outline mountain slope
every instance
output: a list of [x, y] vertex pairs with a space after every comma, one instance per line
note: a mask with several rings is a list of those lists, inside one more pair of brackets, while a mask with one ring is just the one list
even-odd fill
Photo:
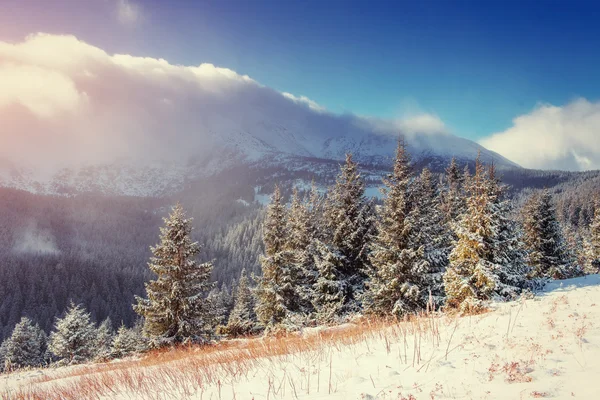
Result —
[[600, 371], [600, 309], [596, 306], [600, 299], [600, 280], [598, 274], [550, 283], [544, 292], [513, 302], [492, 305], [492, 312], [463, 318], [433, 315], [394, 324], [346, 325], [330, 328], [307, 329], [301, 335], [224, 341], [218, 346], [186, 349], [150, 355], [145, 358], [116, 361], [111, 363], [22, 372], [0, 376], [0, 397], [75, 399], [85, 395], [102, 398], [147, 399], [159, 393], [177, 398], [204, 399], [413, 399], [468, 399], [597, 398], [597, 386], [593, 383]]

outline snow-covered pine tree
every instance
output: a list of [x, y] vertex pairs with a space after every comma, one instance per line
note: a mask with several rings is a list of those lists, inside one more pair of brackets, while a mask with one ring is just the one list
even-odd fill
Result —
[[233, 336], [247, 335], [253, 332], [256, 328], [257, 318], [254, 310], [255, 304], [254, 298], [245, 269], [243, 269], [240, 278], [235, 294], [235, 299], [233, 308], [229, 316], [228, 322], [225, 330], [228, 335]]
[[586, 262], [587, 260], [586, 270], [590, 273], [596, 273], [600, 272], [600, 197], [597, 197], [595, 201], [594, 216], [589, 228], [589, 237], [587, 241], [586, 252]]
[[316, 247], [315, 242], [318, 238], [316, 223], [316, 219], [311, 207], [311, 203], [317, 204], [318, 198], [314, 197], [316, 191], [313, 187], [310, 197], [302, 201], [298, 193], [297, 189], [293, 189], [292, 199], [289, 211], [287, 225], [288, 238], [286, 247], [290, 254], [291, 259], [298, 278], [296, 286], [299, 297], [299, 313], [301, 317], [309, 315], [313, 312], [312, 302], [314, 286], [317, 278], [317, 274], [315, 262]]
[[63, 318], [57, 320], [55, 326], [55, 330], [51, 333], [49, 341], [49, 349], [53, 355], [60, 359], [60, 363], [73, 364], [84, 362], [92, 358], [95, 353], [96, 336], [97, 332], [89, 314], [82, 305], [75, 305], [72, 301], [66, 313]]
[[[430, 296], [436, 309], [442, 305], [445, 297], [443, 286], [443, 274], [449, 263], [448, 259], [451, 247], [451, 239], [442, 208], [442, 197], [431, 172], [425, 167], [414, 183], [413, 196], [411, 203], [414, 207], [415, 219], [414, 239], [415, 247], [424, 249], [422, 258], [428, 265], [421, 275], [420, 288], [422, 305], [428, 303]], [[426, 267], [421, 261], [418, 265], [424, 268]]]
[[319, 323], [329, 323], [341, 321], [344, 315], [345, 297], [348, 291], [346, 287], [348, 281], [342, 276], [341, 267], [344, 263], [343, 256], [331, 247], [318, 239], [315, 243], [315, 248], [316, 252], [314, 258], [317, 271], [317, 277], [312, 295], [312, 300], [314, 311], [314, 319]]
[[527, 277], [529, 270], [526, 264], [526, 255], [519, 228], [515, 221], [509, 218], [512, 212], [512, 203], [506, 196], [507, 189], [498, 178], [494, 164], [489, 166], [487, 179], [493, 230], [493, 238], [490, 249], [491, 255], [490, 261], [495, 265], [495, 272], [498, 277], [495, 292], [505, 299], [511, 299], [517, 296], [527, 285]]
[[3, 369], [6, 371], [11, 371], [19, 368], [40, 366], [44, 364], [47, 345], [47, 340], [46, 335], [37, 324], [33, 324], [31, 320], [27, 317], [23, 317], [15, 327], [10, 337], [6, 339], [2, 346]]
[[324, 242], [340, 264], [338, 268], [339, 275], [335, 278], [343, 280], [338, 286], [344, 288], [345, 313], [358, 311], [362, 308], [361, 299], [364, 293], [365, 282], [370, 273], [369, 248], [374, 227], [372, 202], [365, 197], [365, 184], [359, 172], [357, 163], [352, 160], [352, 155], [347, 153], [345, 164], [341, 166], [341, 170], [336, 180], [335, 186], [329, 190], [324, 209]]
[[446, 223], [448, 224], [455, 223], [464, 212], [465, 210], [465, 197], [463, 191], [463, 184], [465, 176], [460, 170], [455, 158], [452, 159], [445, 172], [445, 189], [442, 194], [441, 207], [444, 213]]
[[262, 276], [256, 279], [258, 283], [256, 291], [257, 302], [256, 313], [259, 321], [268, 330], [278, 327], [285, 319], [291, 316], [287, 314], [298, 312], [300, 299], [297, 290], [298, 275], [293, 263], [291, 255], [287, 247], [288, 234], [287, 225], [287, 210], [282, 198], [280, 188], [276, 186], [268, 207], [263, 228], [264, 254], [260, 259]]
[[200, 264], [195, 260], [201, 246], [191, 240], [192, 220], [187, 218], [181, 204], [176, 204], [169, 217], [164, 219], [165, 226], [160, 229], [160, 242], [151, 249], [153, 256], [148, 264], [149, 268], [157, 275], [157, 279], [146, 283], [147, 298], [136, 297], [137, 303], [133, 309], [144, 318], [144, 334], [150, 339], [152, 346], [160, 346], [181, 343], [205, 341], [213, 332], [214, 314], [210, 302], [206, 301], [206, 295], [213, 286], [209, 281], [212, 266], [211, 262]]
[[[215, 325], [223, 324], [227, 322], [231, 311], [233, 307], [233, 296], [225, 283], [222, 283], [221, 288], [214, 287], [208, 294], [207, 301], [212, 304], [214, 311]], [[236, 286], [235, 285], [235, 281], [232, 282], [232, 287]]]
[[320, 192], [314, 181], [313, 181], [311, 185], [311, 189], [307, 200], [306, 200], [309, 211], [309, 215], [311, 219], [311, 226], [314, 231], [314, 239], [322, 239], [323, 235], [321, 224], [323, 216], [325, 203], [324, 197]]
[[467, 313], [477, 312], [482, 309], [484, 302], [492, 298], [499, 279], [495, 272], [495, 265], [491, 262], [492, 256], [492, 243], [494, 239], [494, 232], [493, 219], [490, 205], [492, 201], [486, 171], [478, 156], [476, 163], [475, 173], [472, 177], [466, 176], [465, 183], [467, 209], [455, 226], [455, 233], [458, 238], [450, 255], [450, 264], [444, 275], [444, 282], [447, 305]]
[[430, 267], [424, 258], [424, 247], [416, 241], [417, 221], [418, 213], [414, 206], [410, 188], [412, 174], [410, 170], [410, 158], [403, 142], [399, 140], [396, 152], [393, 173], [387, 178], [383, 180], [385, 186], [383, 190], [384, 202], [377, 219], [376, 232], [371, 248], [370, 259], [372, 270], [365, 299], [365, 311], [372, 314], [401, 316], [420, 308], [425, 305], [421, 300], [425, 297], [420, 286], [424, 275]]
[[5, 364], [5, 359], [6, 349], [8, 345], [8, 342], [9, 338], [6, 338], [0, 345], [0, 372], [4, 372]]
[[137, 324], [132, 328], [128, 328], [124, 325], [120, 326], [112, 342], [110, 356], [113, 358], [121, 358], [141, 352], [146, 349], [146, 343], [143, 336], [143, 329], [141, 324]]
[[531, 273], [533, 278], [545, 278], [562, 279], [573, 275], [569, 257], [557, 218], [551, 194], [547, 189], [541, 192], [537, 192], [530, 196], [523, 208], [524, 245], [528, 253], [528, 263], [532, 269]]
[[111, 349], [112, 343], [114, 337], [114, 333], [111, 320], [107, 317], [100, 325], [97, 330], [96, 335], [95, 358], [99, 360], [105, 360], [110, 358]]

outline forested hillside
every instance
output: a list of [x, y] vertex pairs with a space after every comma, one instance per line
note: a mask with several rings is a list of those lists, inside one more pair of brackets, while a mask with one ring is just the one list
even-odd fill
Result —
[[[213, 280], [230, 294], [243, 268], [249, 273], [260, 274], [259, 256], [263, 249], [262, 239], [263, 203], [273, 190], [275, 183], [279, 183], [286, 203], [290, 198], [293, 186], [299, 187], [301, 196], [309, 190], [311, 180], [322, 190], [333, 183], [338, 163], [324, 164], [316, 159], [310, 169], [303, 165], [284, 169], [274, 166], [269, 169], [241, 168], [207, 180], [188, 183], [183, 192], [160, 198], [119, 197], [96, 194], [65, 196], [45, 196], [12, 189], [0, 188], [0, 338], [7, 337], [22, 316], [29, 316], [47, 332], [51, 330], [56, 317], [64, 313], [70, 300], [83, 304], [90, 312], [93, 321], [100, 322], [109, 316], [116, 328], [122, 322], [131, 327], [136, 317], [131, 307], [134, 295], [143, 295], [143, 283], [151, 277], [146, 267], [149, 255], [149, 246], [156, 243], [162, 219], [176, 201], [180, 200], [194, 221], [194, 237], [203, 247], [203, 258], [214, 261]], [[593, 215], [594, 208], [592, 198], [600, 186], [600, 172], [575, 173], [522, 170], [500, 171], [501, 179], [513, 185], [511, 189], [517, 211], [532, 190], [550, 186], [558, 211], [557, 216], [563, 228], [576, 234], [569, 236], [569, 244], [580, 251], [584, 245], [583, 238]], [[383, 173], [381, 167], [361, 167], [368, 192], [377, 195]], [[433, 173], [432, 180], [438, 182], [442, 176], [438, 167]], [[412, 166], [416, 174], [423, 165], [417, 164]]]

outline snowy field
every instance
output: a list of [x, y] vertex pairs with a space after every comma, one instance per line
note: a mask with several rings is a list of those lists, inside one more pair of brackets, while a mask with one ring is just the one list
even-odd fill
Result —
[[0, 399], [86, 399], [311, 399], [520, 399], [541, 398], [564, 399], [600, 399], [600, 275], [591, 276], [552, 283], [535, 297], [505, 304], [494, 304], [489, 313], [465, 318], [443, 317], [427, 317], [391, 326], [364, 326], [348, 325], [327, 329], [305, 331], [302, 337], [230, 341], [218, 348], [174, 352], [139, 360], [116, 361], [111, 363], [23, 372], [0, 376]]

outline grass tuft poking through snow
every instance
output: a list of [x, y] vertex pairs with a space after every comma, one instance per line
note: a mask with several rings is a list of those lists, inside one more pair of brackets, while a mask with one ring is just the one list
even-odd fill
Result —
[[510, 303], [494, 304], [489, 313], [468, 317], [428, 314], [398, 322], [367, 320], [335, 327], [308, 329], [299, 334], [285, 336], [226, 341], [213, 346], [183, 348], [153, 352], [141, 358], [62, 368], [26, 371], [0, 376], [0, 399], [220, 399], [407, 399], [467, 399], [600, 398], [600, 387], [597, 383], [600, 365], [600, 276], [592, 276], [550, 283], [545, 292]]

